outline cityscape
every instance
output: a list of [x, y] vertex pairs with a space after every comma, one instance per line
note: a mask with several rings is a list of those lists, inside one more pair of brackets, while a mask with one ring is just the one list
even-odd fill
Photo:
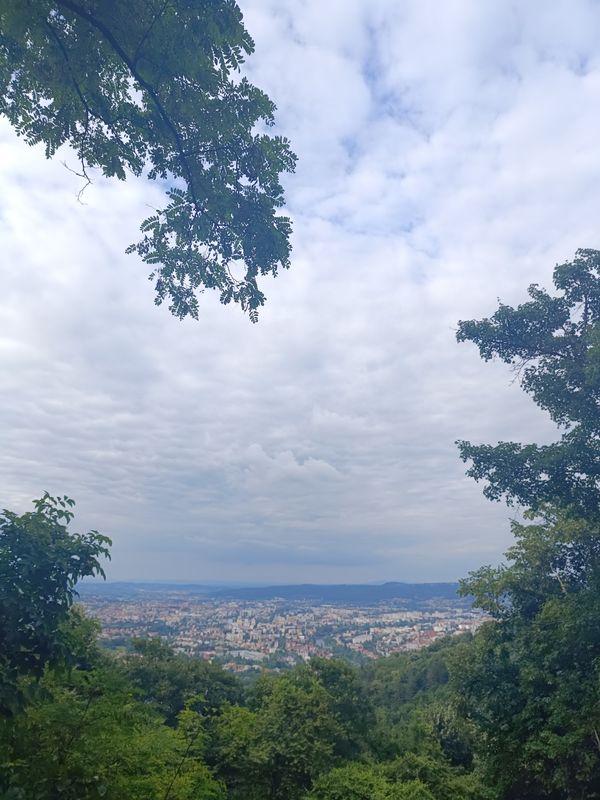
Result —
[[188, 589], [154, 587], [150, 590], [126, 590], [108, 593], [87, 588], [82, 597], [82, 604], [89, 615], [97, 618], [103, 627], [99, 638], [107, 648], [126, 650], [131, 647], [131, 640], [138, 637], [161, 637], [177, 651], [221, 663], [228, 669], [239, 673], [260, 669], [284, 669], [316, 656], [341, 657], [357, 663], [402, 652], [420, 649], [443, 637], [476, 630], [485, 619], [481, 612], [472, 609], [469, 602], [459, 598], [433, 597], [424, 599], [394, 598], [358, 604], [354, 602], [322, 602], [305, 598], [248, 598], [202, 595]]

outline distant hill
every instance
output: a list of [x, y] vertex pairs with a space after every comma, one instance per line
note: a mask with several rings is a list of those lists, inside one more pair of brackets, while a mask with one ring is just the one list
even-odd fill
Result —
[[238, 587], [208, 586], [200, 584], [186, 584], [151, 582], [103, 582], [92, 581], [80, 583], [77, 587], [80, 596], [103, 596], [114, 599], [161, 595], [179, 596], [183, 594], [202, 596], [207, 598], [257, 601], [277, 598], [287, 601], [308, 601], [315, 603], [359, 604], [363, 605], [387, 601], [400, 600], [409, 602], [422, 603], [432, 600], [457, 600], [458, 583], [415, 583], [389, 582], [382, 584], [338, 584], [326, 585], [314, 584]]
[[292, 601], [309, 600], [313, 602], [349, 603], [366, 604], [398, 599], [422, 602], [435, 599], [457, 600], [458, 583], [421, 583], [413, 584], [397, 582], [389, 582], [379, 585], [345, 584], [323, 585], [313, 584], [291, 585], [229, 589], [223, 589], [212, 592], [212, 596], [243, 600], [264, 600], [276, 598]]
[[184, 584], [153, 582], [132, 582], [120, 581], [116, 582], [86, 581], [77, 584], [77, 590], [81, 597], [88, 595], [114, 597], [124, 597], [139, 596], [147, 594], [161, 594], [182, 593], [204, 595], [208, 595], [224, 588], [197, 584]]

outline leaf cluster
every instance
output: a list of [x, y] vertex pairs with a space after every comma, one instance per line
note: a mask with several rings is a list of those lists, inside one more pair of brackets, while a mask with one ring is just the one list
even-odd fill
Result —
[[577, 250], [574, 260], [555, 267], [554, 284], [559, 293], [553, 296], [536, 285], [529, 286], [530, 301], [515, 308], [502, 304], [491, 318], [478, 321], [460, 321], [457, 335], [458, 341], [473, 341], [478, 347], [482, 358], [486, 361], [496, 357], [513, 366], [523, 388], [564, 432], [558, 442], [546, 445], [500, 442], [496, 445], [474, 445], [467, 441], [458, 442], [461, 458], [471, 462], [467, 475], [487, 482], [483, 492], [491, 499], [505, 498], [535, 509], [545, 504], [573, 507], [581, 515], [597, 514], [600, 503], [600, 251]]
[[158, 305], [166, 299], [176, 317], [198, 316], [198, 293], [208, 288], [218, 290], [222, 303], [238, 302], [254, 321], [265, 299], [256, 279], [289, 266], [291, 225], [289, 219], [276, 211], [284, 204], [280, 173], [294, 170], [295, 158], [285, 138], [266, 133], [274, 121], [274, 105], [264, 93], [236, 73], [255, 45], [243, 25], [241, 11], [233, 0], [116, 0], [107, 4], [93, 0], [29, 0], [25, 3], [0, 0], [0, 111], [30, 145], [43, 144], [48, 159], [66, 144], [76, 152], [82, 178], [90, 182], [90, 170], [98, 169], [104, 176], [124, 180], [128, 173], [158, 182], [164, 189], [168, 203], [141, 223], [142, 238], [128, 248], [151, 266]]
[[47, 666], [63, 667], [72, 665], [73, 643], [70, 633], [64, 627], [76, 595], [76, 584], [83, 577], [104, 574], [100, 560], [109, 557], [110, 539], [94, 531], [82, 534], [69, 532], [68, 525], [73, 517], [74, 502], [67, 497], [52, 497], [47, 493], [34, 503], [34, 511], [19, 515], [6, 510], [0, 515], [0, 705], [6, 714], [21, 705], [26, 691], [33, 690], [34, 684], [27, 687], [22, 680], [25, 676], [39, 680]]

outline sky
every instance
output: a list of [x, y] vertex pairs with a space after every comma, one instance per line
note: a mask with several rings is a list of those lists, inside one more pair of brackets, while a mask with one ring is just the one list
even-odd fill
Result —
[[457, 321], [491, 315], [498, 302], [520, 303], [532, 282], [551, 288], [552, 267], [571, 258], [578, 247], [599, 247], [600, 3], [577, 0], [547, 2], [380, 0], [245, 0], [239, 4], [257, 48], [244, 70], [277, 104], [277, 132], [288, 136], [299, 159], [296, 173], [285, 178], [287, 208], [294, 225], [292, 269], [262, 283], [268, 301], [257, 325], [207, 291], [201, 299], [200, 319], [181, 322], [156, 305], [146, 265], [123, 250], [137, 238], [139, 223], [160, 200], [158, 187], [146, 181], [110, 182], [97, 178], [78, 203], [81, 181], [63, 166], [77, 163], [67, 150], [48, 162], [40, 148], [29, 148], [0, 121], [0, 230], [3, 246], [0, 309], [0, 506], [23, 513], [46, 490], [77, 500], [74, 530], [97, 529], [114, 539], [108, 579], [264, 583], [456, 580], [484, 563], [498, 563], [510, 542], [509, 520], [521, 512], [484, 499], [481, 486], [466, 477], [454, 442], [549, 441], [558, 434], [502, 364], [482, 362], [474, 345], [455, 343]]

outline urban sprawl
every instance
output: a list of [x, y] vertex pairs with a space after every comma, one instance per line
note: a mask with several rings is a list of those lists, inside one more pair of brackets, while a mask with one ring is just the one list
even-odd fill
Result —
[[128, 648], [135, 637], [159, 636], [172, 645], [176, 651], [218, 661], [231, 671], [244, 672], [260, 668], [280, 669], [307, 660], [314, 656], [340, 656], [356, 662], [422, 648], [442, 637], [475, 630], [485, 618], [461, 601], [429, 601], [416, 608], [400, 601], [378, 603], [370, 606], [321, 604], [276, 599], [248, 601], [195, 597], [181, 593], [117, 598], [86, 593], [83, 603], [88, 613], [97, 618], [102, 626], [101, 639], [110, 648]]

